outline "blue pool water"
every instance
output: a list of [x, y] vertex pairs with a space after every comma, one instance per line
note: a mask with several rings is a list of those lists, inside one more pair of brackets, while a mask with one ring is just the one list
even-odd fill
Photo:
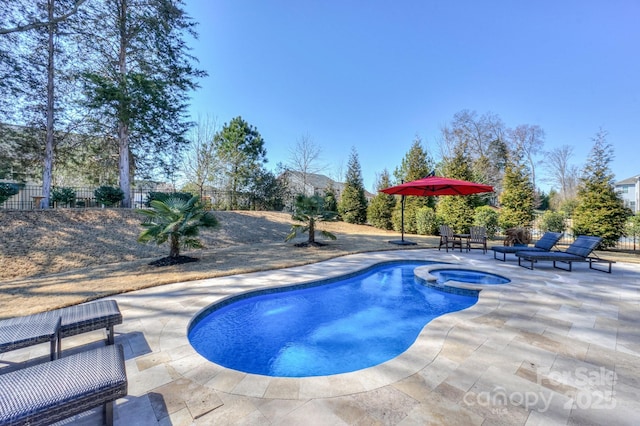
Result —
[[457, 281], [476, 284], [506, 284], [511, 282], [510, 280], [504, 277], [494, 274], [471, 270], [447, 269], [439, 269], [435, 270], [430, 270], [429, 274], [437, 277], [437, 282], [444, 283], [447, 281]]
[[476, 303], [477, 297], [445, 293], [420, 284], [414, 276], [414, 268], [428, 262], [405, 262], [379, 265], [353, 276], [320, 285], [246, 296], [220, 306], [214, 306], [192, 322], [188, 335], [191, 345], [205, 358], [225, 367], [249, 373], [281, 377], [301, 377], [327, 375], [349, 372], [380, 364], [397, 356], [410, 347], [426, 324], [433, 319], [447, 313], [462, 310]]

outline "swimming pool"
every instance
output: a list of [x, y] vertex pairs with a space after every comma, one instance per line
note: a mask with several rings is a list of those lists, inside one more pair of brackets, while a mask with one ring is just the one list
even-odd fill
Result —
[[241, 295], [214, 305], [195, 317], [189, 328], [188, 338], [195, 350], [207, 359], [225, 367], [248, 373], [279, 377], [304, 377], [330, 375], [354, 371], [380, 364], [397, 356], [410, 347], [426, 324], [438, 316], [470, 307], [477, 302], [477, 296], [450, 294], [422, 285], [414, 275], [414, 268], [430, 262], [405, 261], [376, 265], [359, 273], [335, 280]]

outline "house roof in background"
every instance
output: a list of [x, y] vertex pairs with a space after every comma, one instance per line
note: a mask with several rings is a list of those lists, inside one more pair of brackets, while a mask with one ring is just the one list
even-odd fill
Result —
[[622, 180], [615, 183], [616, 186], [623, 185], [634, 185], [640, 178], [640, 174]]

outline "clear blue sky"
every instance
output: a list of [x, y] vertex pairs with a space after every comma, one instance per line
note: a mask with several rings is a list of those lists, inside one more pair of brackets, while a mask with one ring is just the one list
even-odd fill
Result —
[[198, 23], [199, 40], [189, 43], [209, 76], [200, 81], [201, 88], [192, 95], [191, 118], [208, 115], [216, 118], [220, 126], [239, 115], [256, 127], [266, 141], [268, 167], [274, 169], [278, 162], [287, 163], [290, 148], [305, 134], [322, 148], [322, 160], [332, 166], [324, 173], [333, 177], [341, 163], [344, 172], [352, 145], [357, 150], [366, 189], [372, 190], [375, 175], [384, 169], [395, 170], [418, 134], [429, 151], [437, 156], [440, 128], [462, 109], [498, 114], [509, 128], [522, 124], [539, 125], [546, 131], [545, 149], [566, 144], [574, 147], [574, 163], [582, 167], [592, 145], [592, 139], [600, 127], [606, 129], [616, 157], [611, 165], [617, 181], [640, 173], [640, 0], [558, 0], [524, 1], [502, 0], [479, 1], [415, 0], [411, 1], [341, 0], [186, 0], [186, 10]]

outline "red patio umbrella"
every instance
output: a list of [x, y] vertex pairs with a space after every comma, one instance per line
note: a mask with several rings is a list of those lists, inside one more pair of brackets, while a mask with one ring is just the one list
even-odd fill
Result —
[[402, 219], [401, 223], [402, 237], [401, 241], [390, 241], [390, 243], [399, 244], [416, 244], [404, 240], [404, 196], [408, 195], [421, 196], [460, 195], [468, 195], [489, 192], [494, 192], [493, 186], [478, 183], [430, 175], [424, 178], [380, 190], [381, 192], [393, 195], [402, 195]]

